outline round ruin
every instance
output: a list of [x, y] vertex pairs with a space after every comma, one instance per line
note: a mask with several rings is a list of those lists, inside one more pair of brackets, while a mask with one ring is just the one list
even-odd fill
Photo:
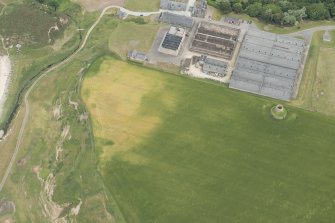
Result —
[[281, 120], [285, 119], [287, 115], [287, 111], [283, 105], [279, 104], [271, 108], [271, 113], [272, 117], [276, 119]]

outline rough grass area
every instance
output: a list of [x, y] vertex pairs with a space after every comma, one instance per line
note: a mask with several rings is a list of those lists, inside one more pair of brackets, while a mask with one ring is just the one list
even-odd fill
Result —
[[[0, 16], [0, 36], [4, 37], [4, 48], [8, 48], [2, 52], [8, 52], [13, 66], [12, 76], [7, 99], [3, 115], [0, 119], [0, 128], [4, 128], [5, 123], [9, 118], [14, 108], [19, 96], [19, 92], [25, 87], [29, 85], [31, 79], [37, 75], [40, 71], [48, 66], [57, 62], [64, 58], [78, 46], [80, 39], [76, 22], [72, 22], [70, 18], [60, 12], [52, 13], [45, 9], [40, 9], [41, 5], [28, 4], [26, 3], [22, 4], [19, 3], [7, 5], [2, 16]], [[62, 0], [60, 3], [60, 8], [67, 5], [68, 12], [74, 13], [77, 6], [72, 5]], [[18, 49], [16, 47], [17, 43], [22, 46]]]
[[[14, 45], [18, 43], [22, 44], [27, 43], [31, 43], [39, 45], [44, 45], [49, 43], [49, 39], [52, 40], [62, 35], [64, 29], [66, 28], [67, 24], [60, 22], [58, 18], [39, 9], [35, 6], [33, 6], [26, 4], [19, 5], [14, 5], [10, 7], [8, 6], [6, 10], [1, 17], [0, 22], [0, 32], [5, 39], [9, 38], [7, 46]], [[50, 29], [56, 25], [58, 30]]]
[[126, 0], [125, 4], [125, 8], [130, 9], [128, 10], [139, 11], [144, 11], [148, 12], [153, 11], [158, 11], [160, 6], [160, 0]]
[[330, 32], [332, 38], [332, 42], [323, 42], [323, 31], [315, 33], [312, 40], [308, 56], [304, 70], [302, 82], [301, 83], [297, 100], [293, 101], [292, 104], [303, 108], [324, 113], [328, 115], [335, 116], [335, 95], [334, 93], [335, 75], [334, 71], [335, 67], [333, 60], [335, 53], [335, 31]]
[[93, 66], [83, 83], [82, 94], [91, 114], [97, 148], [100, 152], [101, 172], [107, 187], [114, 196], [127, 222], [289, 222], [331, 222], [335, 220], [334, 208], [335, 190], [334, 167], [335, 120], [322, 115], [288, 107], [288, 116], [286, 120], [279, 121], [272, 118], [269, 111], [275, 102], [232, 90], [223, 86], [159, 72], [136, 65], [105, 58]]
[[[87, 118], [86, 109], [81, 100], [79, 92], [81, 81], [81, 76], [92, 62], [100, 55], [106, 53], [106, 46], [108, 42], [108, 38], [117, 26], [117, 20], [107, 15], [101, 21], [91, 35], [85, 48], [70, 62], [46, 76], [36, 85], [29, 98], [30, 106], [30, 113], [29, 118], [20, 150], [10, 175], [1, 194], [0, 199], [5, 198], [14, 202], [16, 206], [16, 211], [10, 215], [14, 222], [67, 222], [89, 223], [124, 222], [118, 212], [112, 196], [106, 189], [97, 168], [96, 150], [94, 148], [91, 125]], [[0, 143], [1, 152], [4, 144], [7, 151], [13, 151], [17, 139], [18, 129], [13, 127], [10, 136]], [[75, 19], [84, 22], [79, 25], [86, 30], [93, 24], [96, 18], [94, 14], [85, 13], [85, 18], [80, 17]], [[22, 109], [14, 123], [20, 126], [22, 117], [24, 114]], [[68, 48], [75, 47], [77, 43], [71, 42], [63, 46]], [[61, 110], [60, 117], [54, 114]], [[9, 153], [0, 153], [0, 155], [12, 155]], [[8, 159], [1, 157], [1, 162]], [[1, 163], [0, 167], [6, 166]]]
[[134, 49], [141, 51], [147, 52], [150, 48], [153, 42], [157, 32], [159, 28], [159, 24], [139, 24], [132, 22], [121, 22], [112, 34], [109, 39], [109, 48], [116, 53], [122, 57], [126, 56], [128, 51]]

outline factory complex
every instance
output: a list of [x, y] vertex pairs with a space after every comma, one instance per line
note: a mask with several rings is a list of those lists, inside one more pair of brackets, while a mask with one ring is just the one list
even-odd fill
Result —
[[[151, 64], [160, 63], [173, 64], [180, 67], [183, 74], [201, 78], [209, 79], [228, 84], [230, 88], [277, 99], [289, 101], [296, 97], [304, 66], [307, 50], [307, 46], [304, 40], [284, 35], [279, 35], [259, 30], [248, 22], [232, 18], [225, 18], [220, 21], [214, 21], [210, 18], [206, 18], [207, 1], [203, 0], [195, 2], [184, 0], [177, 1], [161, 0], [161, 8], [170, 11], [164, 11], [157, 17], [158, 21], [165, 25], [159, 30], [150, 51], [146, 53], [138, 52], [134, 49], [127, 55], [131, 59]], [[184, 11], [189, 10], [192, 16], [188, 16], [175, 13], [172, 11]]]

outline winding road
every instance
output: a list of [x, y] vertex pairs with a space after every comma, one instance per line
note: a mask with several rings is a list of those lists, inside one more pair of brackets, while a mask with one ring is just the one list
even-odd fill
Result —
[[335, 25], [331, 26], [321, 26], [315, 27], [308, 29], [303, 30], [292, 33], [287, 34], [287, 35], [294, 36], [303, 36], [307, 41], [309, 43], [311, 42], [314, 32], [321, 31], [329, 30], [333, 30], [335, 29]]
[[[27, 91], [24, 97], [25, 111], [23, 120], [20, 128], [18, 137], [14, 152], [11, 158], [10, 162], [2, 179], [0, 185], [0, 192], [1, 192], [6, 182], [15, 161], [21, 145], [23, 138], [24, 132], [28, 122], [30, 113], [29, 96], [31, 92], [34, 88], [46, 75], [64, 65], [74, 58], [85, 46], [92, 32], [99, 23], [103, 17], [109, 9], [116, 8], [129, 15], [136, 16], [148, 16], [165, 12], [169, 10], [161, 10], [154, 12], [137, 12], [128, 10], [122, 7], [118, 6], [111, 5], [103, 9], [103, 10], [95, 22], [90, 28], [87, 32], [83, 41], [78, 49], [71, 55], [63, 61], [53, 66], [40, 75], [30, 87]], [[311, 37], [315, 31], [328, 30], [335, 29], [335, 26], [321, 26], [289, 34], [293, 36], [299, 35], [303, 35], [309, 38], [309, 42], [311, 39]], [[172, 13], [181, 15], [190, 16], [188, 12], [174, 12]]]

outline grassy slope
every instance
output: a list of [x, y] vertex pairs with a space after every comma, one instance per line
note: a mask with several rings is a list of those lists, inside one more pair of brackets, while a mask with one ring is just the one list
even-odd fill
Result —
[[159, 0], [144, 0], [138, 1], [140, 0], [126, 0], [125, 7], [126, 8], [130, 10], [137, 11], [155, 11], [159, 10], [160, 2]]
[[[335, 153], [333, 149], [335, 128], [335, 121], [317, 113], [310, 113], [292, 108], [288, 109], [288, 119], [284, 121], [275, 121], [270, 117], [269, 110], [273, 102], [219, 86], [190, 79], [161, 73], [110, 59], [103, 63], [100, 70], [94, 68], [84, 82], [82, 93], [91, 113], [96, 137], [106, 137], [96, 144], [102, 152], [101, 170], [107, 186], [115, 198], [128, 222], [317, 222], [331, 222], [335, 220], [334, 207], [335, 190], [333, 174]], [[154, 118], [159, 121], [148, 131], [134, 128], [116, 120], [143, 120], [147, 118]], [[119, 136], [125, 134], [132, 143], [126, 145], [119, 141]], [[110, 88], [96, 88], [102, 82]], [[125, 109], [118, 113], [118, 108], [128, 108], [131, 112]]]

